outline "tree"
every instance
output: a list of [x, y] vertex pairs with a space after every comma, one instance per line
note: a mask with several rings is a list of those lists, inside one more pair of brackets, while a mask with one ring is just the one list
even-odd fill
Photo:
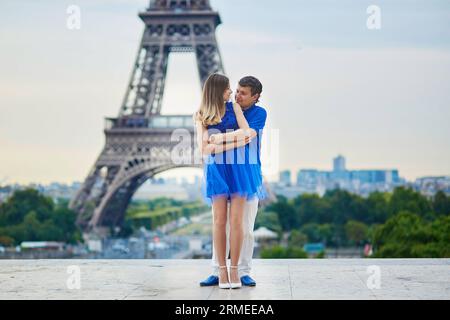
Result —
[[435, 239], [435, 243], [432, 247], [436, 250], [437, 257], [450, 257], [450, 215], [440, 217], [434, 221], [429, 225], [429, 229], [433, 234], [433, 238]]
[[302, 247], [308, 242], [308, 238], [306, 234], [303, 233], [298, 230], [292, 230], [289, 235], [288, 242], [289, 246], [296, 247]]
[[333, 237], [335, 233], [335, 229], [333, 225], [329, 223], [325, 223], [318, 226], [318, 231], [321, 238], [321, 241], [326, 245], [334, 245], [334, 241]]
[[357, 195], [349, 193], [348, 191], [337, 189], [327, 191], [323, 197], [323, 199], [329, 203], [329, 207], [331, 208], [332, 216], [333, 217], [330, 223], [343, 226], [349, 219], [359, 220], [363, 220], [368, 215], [368, 211], [366, 203], [364, 199]]
[[305, 234], [307, 237], [309, 242], [320, 242], [324, 239], [322, 239], [322, 235], [320, 233], [319, 225], [315, 223], [310, 223], [303, 225], [300, 229], [301, 233]]
[[284, 248], [280, 246], [273, 246], [275, 247], [265, 248], [261, 250], [261, 258], [266, 259], [294, 259], [307, 258], [308, 256], [306, 252], [302, 249], [297, 247], [292, 247]]
[[5, 246], [12, 246], [14, 243], [14, 239], [12, 237], [6, 236], [0, 236], [0, 245]]
[[25, 241], [36, 241], [40, 240], [38, 234], [39, 236], [40, 223], [38, 219], [37, 220], [37, 215], [35, 211], [29, 211], [24, 218], [23, 223], [22, 223], [25, 229], [24, 238], [22, 239], [19, 238], [20, 242]]
[[18, 190], [4, 204], [0, 205], [1, 224], [0, 225], [0, 235], [8, 239], [14, 239], [10, 245], [21, 243], [23, 241], [61, 241], [73, 243], [81, 240], [81, 234], [75, 223], [76, 213], [67, 208], [67, 202], [63, 202], [55, 206], [52, 199], [44, 196], [34, 189]]
[[276, 212], [281, 225], [283, 230], [290, 230], [294, 228], [299, 228], [299, 222], [293, 206], [291, 204], [286, 198], [282, 196], [277, 196], [277, 202], [271, 204], [267, 206], [266, 210]]
[[282, 229], [277, 212], [267, 211], [263, 211], [259, 213], [258, 212], [255, 223], [255, 229], [257, 229], [261, 227], [266, 227], [278, 233], [279, 233], [283, 230]]
[[390, 196], [388, 193], [376, 192], [372, 192], [368, 197], [366, 201], [367, 211], [367, 216], [364, 222], [368, 224], [380, 223], [384, 223], [388, 218], [388, 205]]
[[446, 217], [442, 217], [433, 222], [428, 222], [422, 218], [417, 214], [405, 211], [403, 211], [392, 217], [383, 225], [378, 226], [375, 230], [373, 240], [375, 252], [373, 257], [388, 258], [438, 258], [450, 257], [450, 218]]
[[300, 225], [311, 223], [323, 223], [332, 221], [332, 217], [330, 209], [327, 202], [322, 200], [318, 195], [314, 194], [303, 194], [293, 199], [293, 205]]
[[346, 235], [347, 239], [354, 243], [354, 244], [358, 246], [361, 245], [362, 241], [367, 239], [368, 229], [367, 225], [364, 224], [364, 223], [353, 220], [349, 220], [346, 224], [345, 227]]
[[450, 215], [450, 196], [447, 196], [444, 192], [440, 191], [438, 191], [435, 195], [433, 199], [433, 204], [432, 204], [434, 212], [439, 216]]
[[400, 187], [395, 189], [389, 202], [388, 210], [389, 212], [389, 217], [391, 217], [398, 213], [402, 211], [406, 211], [417, 214], [422, 217], [428, 216], [429, 219], [433, 217], [428, 214], [433, 211], [432, 206], [429, 200], [424, 196], [410, 188]]
[[43, 220], [48, 219], [55, 206], [51, 198], [42, 196], [36, 189], [26, 189], [24, 190], [16, 190], [6, 203], [2, 204], [2, 209], [0, 213], [3, 216], [0, 218], [1, 226], [12, 225], [20, 223], [24, 220], [26, 214], [33, 210], [36, 214], [36, 219]]

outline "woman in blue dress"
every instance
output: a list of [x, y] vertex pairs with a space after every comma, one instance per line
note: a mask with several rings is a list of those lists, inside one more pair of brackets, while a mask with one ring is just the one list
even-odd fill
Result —
[[[229, 102], [231, 94], [229, 78], [219, 74], [212, 74], [204, 84], [201, 106], [195, 116], [197, 135], [197, 143], [205, 160], [204, 173], [204, 196], [208, 202], [212, 204], [213, 212], [213, 242], [219, 266], [219, 288], [241, 288], [237, 267], [239, 259], [243, 238], [242, 222], [246, 201], [255, 197], [264, 198], [265, 194], [260, 166], [250, 163], [249, 158], [248, 144], [256, 135], [255, 131], [251, 130], [240, 106], [236, 103]], [[229, 274], [226, 265], [226, 231], [228, 202], [230, 202], [230, 270]], [[213, 138], [220, 136], [219, 145]]]

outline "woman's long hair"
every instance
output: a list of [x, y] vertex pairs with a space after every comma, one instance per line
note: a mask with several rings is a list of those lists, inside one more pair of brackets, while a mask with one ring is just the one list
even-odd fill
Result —
[[225, 105], [223, 96], [225, 91], [229, 86], [229, 79], [225, 76], [220, 74], [214, 73], [209, 76], [205, 83], [203, 88], [202, 99], [199, 110], [196, 114], [196, 119], [198, 120], [206, 127], [210, 125], [215, 125], [221, 122], [221, 119], [225, 113]]

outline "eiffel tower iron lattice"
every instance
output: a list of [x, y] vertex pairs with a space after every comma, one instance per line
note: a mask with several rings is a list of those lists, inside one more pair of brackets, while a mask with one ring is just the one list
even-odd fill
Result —
[[219, 14], [212, 9], [208, 0], [151, 0], [148, 9], [138, 14], [145, 24], [145, 28], [125, 96], [117, 118], [106, 118], [106, 126], [104, 131], [106, 139], [104, 147], [80, 189], [68, 206], [77, 212], [77, 224], [86, 232], [113, 226], [120, 226], [123, 222], [127, 206], [133, 195], [144, 182], [158, 173], [178, 167], [197, 167], [193, 154], [187, 165], [174, 163], [171, 156], [178, 142], [171, 139], [173, 130], [182, 128], [189, 133], [192, 143], [191, 147], [194, 151], [194, 130], [191, 115], [163, 116], [161, 112], [169, 53], [174, 52], [195, 52], [200, 79], [202, 86], [209, 75], [216, 72], [225, 73], [215, 35], [216, 28], [221, 22]]

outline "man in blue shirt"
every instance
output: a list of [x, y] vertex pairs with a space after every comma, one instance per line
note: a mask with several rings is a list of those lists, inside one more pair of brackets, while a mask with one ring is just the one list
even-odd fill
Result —
[[[250, 144], [245, 146], [245, 155], [248, 162], [257, 165], [261, 168], [260, 154], [262, 131], [265, 125], [267, 114], [265, 109], [256, 105], [262, 92], [262, 85], [259, 80], [252, 76], [248, 76], [240, 79], [235, 96], [235, 100], [242, 108], [244, 115], [255, 138]], [[258, 198], [246, 202], [243, 221], [244, 237], [238, 267], [239, 276], [243, 285], [250, 286], [256, 286], [256, 281], [250, 277], [251, 265], [254, 246], [254, 241], [253, 230], [258, 208]], [[213, 245], [213, 254], [212, 258], [213, 274], [204, 281], [200, 282], [200, 286], [213, 286], [218, 284], [218, 265]], [[229, 219], [227, 219], [227, 257], [229, 252], [228, 238], [229, 236]], [[215, 135], [215, 141], [220, 140], [220, 135]]]

